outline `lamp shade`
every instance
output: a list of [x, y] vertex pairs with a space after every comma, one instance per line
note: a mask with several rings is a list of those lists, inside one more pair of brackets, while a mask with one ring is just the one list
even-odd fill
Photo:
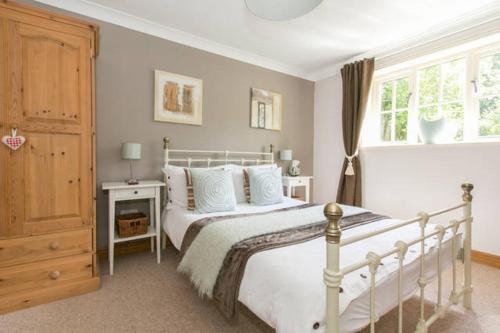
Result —
[[121, 153], [122, 159], [129, 160], [137, 160], [141, 159], [141, 144], [137, 143], [123, 143], [122, 145], [122, 149]]
[[283, 149], [285, 150], [280, 150], [280, 160], [287, 161], [293, 160], [292, 159], [292, 150], [290, 149]]

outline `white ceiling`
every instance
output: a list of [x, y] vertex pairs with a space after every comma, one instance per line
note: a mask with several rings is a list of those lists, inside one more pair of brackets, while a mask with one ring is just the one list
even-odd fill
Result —
[[373, 53], [401, 41], [408, 41], [425, 38], [434, 38], [452, 31], [500, 16], [500, 0], [326, 0], [315, 9], [302, 17], [288, 21], [277, 22], [260, 19], [248, 11], [243, 0], [48, 0], [37, 0], [41, 2], [155, 35], [205, 50], [312, 80], [328, 76], [337, 65], [360, 54]]

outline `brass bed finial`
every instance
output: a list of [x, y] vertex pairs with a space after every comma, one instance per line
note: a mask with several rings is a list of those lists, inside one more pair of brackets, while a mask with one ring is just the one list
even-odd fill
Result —
[[464, 193], [463, 192], [462, 198], [464, 202], [471, 202], [473, 198], [472, 194], [471, 193], [474, 188], [474, 185], [471, 183], [463, 183], [461, 186], [462, 189]]
[[325, 232], [326, 234], [326, 238], [327, 242], [336, 244], [340, 243], [341, 231], [340, 225], [340, 221], [343, 215], [343, 210], [338, 204], [334, 203], [328, 203], [324, 209], [324, 214], [327, 220], [328, 220], [328, 224]]
[[171, 140], [167, 137], [163, 137], [163, 148], [164, 150], [168, 149], [170, 141]]

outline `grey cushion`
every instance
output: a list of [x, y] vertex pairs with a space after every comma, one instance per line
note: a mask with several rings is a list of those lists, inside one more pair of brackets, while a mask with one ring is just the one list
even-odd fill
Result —
[[236, 210], [236, 201], [231, 170], [210, 170], [190, 169], [193, 186], [193, 190], [195, 205], [195, 213], [206, 213], [228, 211]]
[[281, 168], [273, 169], [256, 169], [248, 168], [250, 188], [250, 203], [256, 205], [269, 205], [283, 202], [283, 192]]

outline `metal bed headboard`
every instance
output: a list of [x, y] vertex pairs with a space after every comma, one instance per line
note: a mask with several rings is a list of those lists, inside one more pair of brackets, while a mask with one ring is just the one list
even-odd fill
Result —
[[[164, 167], [166, 168], [171, 162], [178, 163], [186, 163], [189, 168], [193, 162], [206, 163], [206, 167], [210, 167], [212, 163], [226, 164], [231, 163], [238, 163], [243, 166], [247, 164], [259, 164], [274, 163], [274, 144], [269, 144], [269, 152], [247, 152], [223, 150], [219, 151], [215, 150], [192, 150], [170, 149], [170, 139], [166, 137], [163, 138], [164, 160]], [[207, 155], [216, 156], [217, 158], [207, 157], [201, 157], [193, 158], [189, 157], [179, 158], [171, 158], [169, 154], [200, 155]], [[217, 157], [223, 154], [224, 158]], [[245, 158], [244, 156], [248, 157], [252, 156], [254, 158]], [[237, 159], [236, 156], [243, 156]], [[259, 158], [260, 155], [263, 158]]]
[[[174, 149], [170, 149], [170, 139], [167, 137], [163, 137], [163, 144], [164, 156], [163, 167], [166, 169], [169, 164], [176, 163], [184, 163], [186, 167], [191, 167], [192, 163], [207, 163], [203, 166], [209, 167], [213, 164], [222, 165], [233, 163], [239, 164], [242, 166], [249, 165], [270, 164], [274, 163], [274, 144], [269, 144], [269, 152], [247, 152], [223, 150], [196, 150]], [[173, 157], [170, 155], [183, 155], [183, 157]], [[168, 175], [167, 176], [165, 173], [164, 178], [166, 184]], [[167, 194], [166, 192], [164, 198], [166, 204]], [[189, 157], [195, 154], [195, 157]]]

